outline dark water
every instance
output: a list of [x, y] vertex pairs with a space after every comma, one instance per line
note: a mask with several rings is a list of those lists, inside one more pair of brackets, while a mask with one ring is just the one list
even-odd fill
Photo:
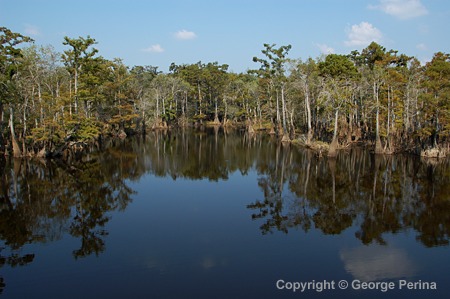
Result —
[[[266, 136], [250, 138], [238, 132], [224, 133], [220, 131], [161, 134], [149, 134], [146, 139], [129, 139], [105, 146], [101, 154], [91, 153], [69, 165], [53, 161], [41, 162], [9, 161], [1, 168], [0, 211], [0, 297], [7, 298], [361, 298], [450, 298], [450, 162], [424, 162], [415, 157], [397, 156], [375, 156], [362, 149], [340, 153], [337, 159], [318, 158], [311, 152], [293, 147], [285, 147]], [[309, 289], [293, 291], [292, 286], [299, 286], [308, 283]]]

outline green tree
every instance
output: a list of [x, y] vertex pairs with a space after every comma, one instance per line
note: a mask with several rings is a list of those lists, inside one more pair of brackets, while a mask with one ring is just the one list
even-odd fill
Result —
[[450, 54], [439, 52], [434, 55], [432, 60], [425, 65], [425, 79], [423, 84], [426, 91], [421, 95], [423, 125], [419, 132], [421, 136], [429, 140], [428, 145], [433, 147], [437, 147], [439, 143], [449, 142], [450, 128]]
[[204, 66], [200, 61], [194, 64], [189, 64], [177, 65], [174, 63], [171, 64], [169, 70], [174, 76], [179, 77], [189, 84], [191, 88], [189, 97], [193, 100], [191, 100], [193, 106], [191, 115], [195, 122], [203, 123], [207, 116], [204, 112], [205, 112], [205, 100], [207, 93], [207, 88], [203, 70]]
[[146, 127], [146, 123], [148, 116], [147, 114], [148, 110], [148, 101], [146, 97], [151, 87], [151, 81], [159, 74], [158, 67], [152, 66], [134, 66], [130, 71], [131, 78], [131, 82], [129, 86], [130, 90], [130, 96], [138, 101], [138, 108], [140, 111], [143, 124], [143, 130], [145, 131]]
[[[65, 51], [62, 57], [64, 63], [71, 74], [73, 78], [73, 85], [74, 91], [73, 95], [74, 101], [74, 113], [78, 115], [79, 97], [79, 90], [78, 92], [80, 74], [82, 74], [86, 66], [89, 62], [98, 52], [98, 50], [90, 47], [97, 43], [95, 40], [88, 35], [86, 38], [80, 37], [76, 39], [70, 38], [65, 35], [63, 45], [66, 45], [70, 47], [70, 49]], [[85, 105], [85, 111], [87, 115], [87, 108]]]
[[[286, 72], [286, 64], [288, 60], [287, 56], [291, 48], [291, 45], [283, 46], [276, 48], [276, 44], [264, 44], [264, 48], [261, 52], [265, 55], [266, 59], [263, 58], [253, 57], [253, 61], [261, 64], [260, 69], [252, 72], [257, 74], [260, 78], [267, 79], [269, 86], [274, 86], [274, 88], [276, 99], [276, 125], [278, 126], [282, 123], [282, 132], [283, 138], [281, 139], [288, 142], [289, 138], [287, 129], [286, 104], [286, 85], [287, 81]], [[279, 103], [281, 99], [281, 114], [280, 112]]]
[[[5, 27], [0, 27], [0, 114], [3, 115], [5, 103], [14, 104], [14, 100], [16, 99], [16, 92], [15, 83], [13, 79], [18, 70], [19, 58], [22, 57], [22, 52], [18, 45], [25, 42], [32, 42], [32, 39], [21, 34], [12, 32], [12, 31]], [[9, 109], [10, 115], [10, 121], [9, 123], [14, 156], [18, 157], [22, 155], [22, 153], [16, 139], [14, 128], [14, 121], [13, 117], [14, 113], [13, 105], [10, 105]], [[0, 150], [5, 151], [3, 133], [3, 122], [0, 126], [0, 132], [2, 136], [0, 136]]]
[[[360, 69], [363, 79], [362, 83], [366, 85], [371, 92], [366, 93], [372, 95], [366, 97], [367, 108], [375, 110], [375, 153], [381, 154], [394, 151], [391, 138], [391, 129], [395, 126], [394, 117], [401, 118], [395, 115], [395, 109], [398, 114], [404, 114], [400, 106], [394, 107], [404, 88], [402, 81], [405, 80], [403, 74], [411, 58], [403, 54], [397, 55], [398, 51], [392, 50], [386, 51], [386, 49], [373, 41], [368, 47], [362, 50], [361, 54], [355, 51], [350, 56], [351, 58]], [[387, 139], [384, 148], [381, 141], [382, 135]], [[388, 145], [390, 149], [386, 150]], [[384, 120], [385, 126], [382, 125]]]
[[[209, 63], [203, 66], [205, 80], [207, 88], [207, 92], [209, 100], [209, 108], [207, 112], [213, 111], [214, 119], [213, 123], [217, 125], [220, 124], [219, 117], [219, 98], [223, 95], [225, 87], [227, 83], [228, 79], [228, 72], [227, 74], [228, 66], [227, 64], [220, 65], [216, 62], [212, 63]], [[212, 116], [212, 112], [210, 115]], [[212, 117], [209, 118], [212, 119]]]
[[292, 83], [294, 90], [298, 90], [301, 94], [297, 98], [303, 98], [305, 115], [304, 116], [305, 121], [307, 130], [306, 144], [310, 144], [310, 143], [313, 138], [313, 105], [315, 106], [319, 88], [319, 74], [318, 65], [314, 59], [310, 58], [307, 61], [303, 62], [300, 60], [295, 64], [294, 68], [291, 73], [291, 77]]
[[326, 105], [331, 105], [331, 107], [334, 111], [334, 125], [333, 138], [329, 149], [328, 156], [333, 158], [337, 155], [336, 150], [338, 146], [338, 128], [339, 112], [351, 103], [352, 94], [354, 89], [354, 85], [351, 79], [358, 75], [357, 70], [353, 63], [344, 55], [331, 54], [326, 56], [325, 61], [319, 63], [318, 67], [321, 75], [325, 78], [325, 96], [327, 100]]
[[35, 154], [35, 151], [41, 151], [41, 155], [48, 150], [53, 150], [53, 145], [60, 146], [65, 136], [65, 109], [69, 102], [67, 96], [69, 88], [70, 75], [62, 65], [60, 59], [61, 55], [54, 50], [51, 46], [43, 47], [38, 47], [34, 45], [23, 49], [19, 74], [16, 78], [18, 90], [18, 97], [21, 99], [20, 104], [16, 105], [16, 109], [21, 113], [22, 117], [21, 122], [23, 137], [27, 139], [27, 148], [25, 148], [25, 141], [23, 151], [28, 151], [28, 154]]

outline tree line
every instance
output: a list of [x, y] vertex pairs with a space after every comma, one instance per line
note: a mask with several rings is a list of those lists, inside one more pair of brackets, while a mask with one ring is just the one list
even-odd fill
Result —
[[314, 148], [324, 144], [329, 156], [335, 156], [337, 149], [359, 142], [371, 145], [376, 153], [392, 153], [405, 151], [432, 156], [445, 156], [450, 147], [450, 54], [439, 52], [423, 66], [416, 58], [387, 49], [373, 42], [361, 51], [353, 51], [347, 55], [331, 54], [314, 59], [301, 60], [288, 58], [291, 45], [264, 44], [260, 57], [252, 57], [256, 68], [243, 73], [229, 72], [228, 65], [215, 62], [171, 65], [167, 74], [152, 65], [127, 67], [121, 59], [108, 60], [98, 54], [95, 39], [89, 36], [76, 38], [65, 37], [62, 44], [67, 47], [63, 53], [56, 52], [52, 46], [38, 46], [28, 37], [0, 26], [0, 151], [18, 156], [37, 155], [58, 155], [69, 147], [81, 147], [87, 143], [99, 142], [110, 135], [122, 137], [152, 129], [208, 125], [229, 127], [244, 126], [250, 135], [260, 130], [276, 135], [284, 142], [295, 141]]

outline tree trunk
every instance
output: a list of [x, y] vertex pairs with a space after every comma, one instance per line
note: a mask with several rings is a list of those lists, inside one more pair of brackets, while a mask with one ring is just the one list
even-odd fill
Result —
[[393, 92], [389, 86], [388, 88], [388, 101], [387, 118], [386, 135], [387, 135], [386, 139], [386, 143], [384, 148], [384, 152], [387, 153], [392, 153], [392, 142], [390, 134], [391, 118], [391, 93], [393, 93]]
[[333, 137], [332, 141], [330, 145], [328, 153], [328, 157], [329, 157], [333, 158], [337, 156], [338, 139], [337, 137], [338, 121], [339, 111], [340, 110], [336, 109], [335, 114], [335, 120]]
[[349, 117], [348, 126], [347, 139], [347, 143], [350, 144], [352, 143], [353, 127], [352, 121], [353, 117], [352, 112], [349, 112], [349, 116], [347, 117]]
[[287, 129], [286, 112], [286, 106], [284, 92], [284, 84], [282, 84], [281, 89], [281, 93], [282, 111], [282, 116], [283, 134], [283, 138], [287, 133]]
[[375, 153], [378, 154], [383, 154], [384, 152], [381, 142], [379, 128], [379, 100], [378, 87], [376, 82], [374, 82], [373, 90], [375, 99], [376, 101], [376, 134]]
[[75, 66], [74, 81], [74, 93], [75, 99], [74, 104], [75, 114], [78, 114], [78, 69], [77, 71], [78, 66]]
[[21, 157], [22, 155], [21, 151], [16, 139], [15, 134], [13, 120], [13, 109], [14, 108], [10, 107], [10, 116], [9, 123], [11, 135], [11, 140], [13, 148], [13, 156], [16, 157]]
[[[276, 93], [276, 123], [277, 129], [280, 123], [280, 118], [279, 105], [279, 101], [278, 90]], [[277, 134], [279, 134], [279, 130], [277, 130]]]
[[248, 127], [247, 129], [249, 134], [251, 134], [251, 135], [255, 133], [255, 131], [253, 127], [252, 122], [250, 118], [249, 117], [247, 121], [248, 123]]
[[202, 98], [201, 93], [200, 84], [198, 84], [198, 90], [199, 106], [199, 115], [203, 114], [202, 113]]
[[159, 114], [160, 116], [159, 107], [159, 94], [157, 91], [156, 100], [156, 120], [159, 120]]
[[291, 140], [295, 139], [295, 133], [294, 118], [294, 114], [295, 110], [293, 108], [290, 113], [290, 123], [289, 136]]
[[262, 116], [261, 105], [259, 97], [257, 97], [257, 108], [258, 112], [259, 122], [260, 128], [262, 125]]
[[309, 87], [307, 83], [305, 81], [305, 102], [306, 110], [307, 124], [307, 128], [308, 128], [306, 144], [310, 144], [312, 137], [312, 126], [311, 111], [309, 93]]
[[184, 119], [185, 115], [185, 105], [184, 100], [185, 102], [185, 97], [183, 97], [183, 100], [181, 104], [182, 112], [182, 116]]
[[188, 112], [188, 96], [186, 91], [185, 94], [184, 100], [185, 104], [185, 110], [183, 112], [183, 116], [187, 119], [186, 113]]
[[439, 112], [440, 111], [436, 110], [436, 120], [435, 133], [433, 135], [433, 147], [436, 148], [437, 146], [437, 140], [439, 133]]
[[409, 116], [410, 104], [410, 84], [409, 81], [406, 87], [407, 88], [406, 92], [405, 101], [404, 107], [405, 105], [404, 122], [405, 131], [408, 132], [409, 132], [410, 122]]
[[214, 124], [216, 125], [220, 125], [220, 122], [218, 116], [218, 107], [217, 98], [215, 98], [215, 113]]
[[27, 135], [27, 119], [26, 108], [28, 104], [28, 98], [26, 97], [24, 105], [23, 113], [22, 117], [23, 127], [23, 135], [21, 135], [25, 138], [23, 138], [22, 147], [22, 151], [23, 155], [26, 155], [27, 153], [26, 145], [25, 143], [25, 139]]
[[227, 120], [228, 106], [227, 101], [225, 97], [223, 98], [224, 108], [223, 124], [225, 126], [227, 122]]
[[39, 120], [41, 124], [43, 123], [44, 119], [44, 110], [42, 102], [42, 99], [41, 86], [42, 85], [38, 84], [38, 99], [40, 107], [40, 118]]

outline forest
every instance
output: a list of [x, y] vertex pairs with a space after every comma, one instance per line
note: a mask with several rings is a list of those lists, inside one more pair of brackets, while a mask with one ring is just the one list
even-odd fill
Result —
[[215, 126], [244, 129], [250, 134], [272, 134], [285, 143], [297, 143], [326, 153], [331, 157], [336, 156], [338, 150], [357, 144], [363, 144], [379, 155], [406, 152], [432, 157], [443, 157], [450, 153], [450, 53], [437, 52], [424, 66], [416, 58], [390, 50], [374, 42], [360, 51], [353, 51], [347, 55], [331, 54], [305, 60], [288, 58], [291, 45], [264, 44], [259, 55], [249, 59], [254, 61], [254, 69], [241, 73], [229, 72], [229, 65], [216, 62], [185, 64], [171, 64], [168, 73], [160, 72], [157, 66], [146, 65], [129, 67], [119, 58], [111, 60], [105, 59], [95, 47], [98, 42], [90, 36], [74, 38], [66, 37], [62, 42], [66, 50], [62, 53], [56, 52], [52, 46], [39, 46], [30, 38], [0, 26], [0, 152], [17, 157], [33, 156], [48, 157], [62, 156], [67, 149], [77, 150], [89, 145], [101, 143], [105, 138], [118, 137], [122, 138], [152, 130], [170, 130], [176, 128]]

